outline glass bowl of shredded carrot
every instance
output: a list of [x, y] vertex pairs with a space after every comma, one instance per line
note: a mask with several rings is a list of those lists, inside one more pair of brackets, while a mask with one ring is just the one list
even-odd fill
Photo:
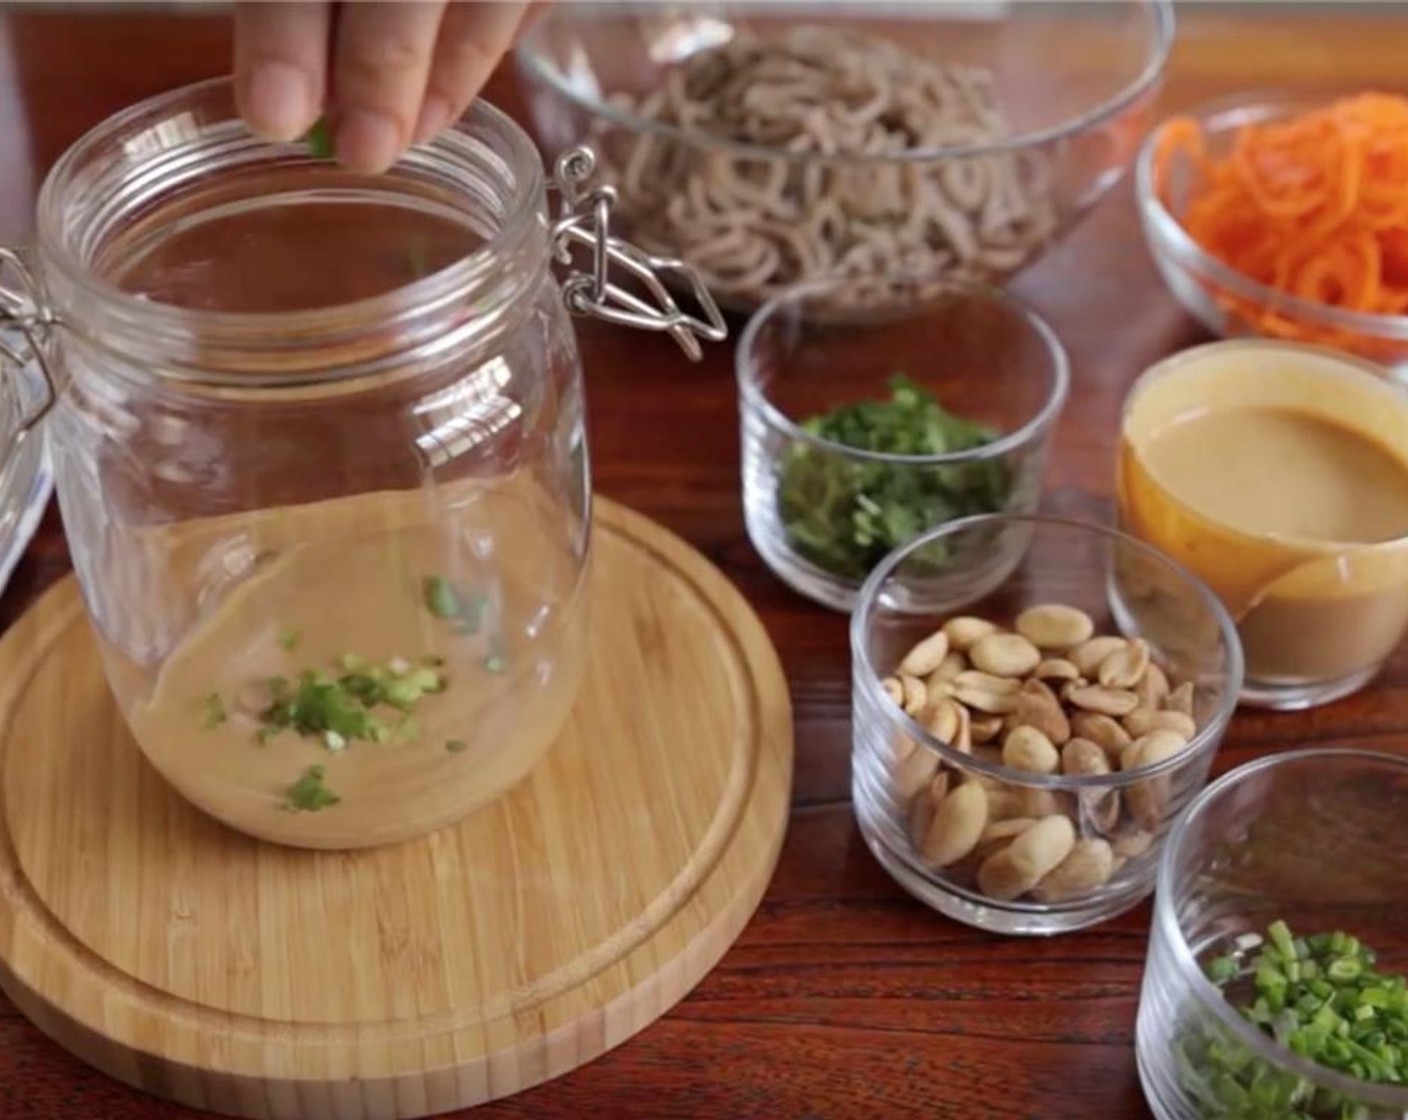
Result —
[[1144, 231], [1157, 266], [1175, 297], [1213, 332], [1223, 336], [1259, 335], [1331, 346], [1376, 361], [1401, 377], [1408, 376], [1408, 96], [1367, 91], [1329, 101], [1270, 95], [1222, 102], [1165, 121], [1148, 137], [1136, 167], [1136, 185]]

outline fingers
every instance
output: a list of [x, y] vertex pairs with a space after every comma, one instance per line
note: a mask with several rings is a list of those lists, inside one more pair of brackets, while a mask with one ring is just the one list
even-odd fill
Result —
[[238, 109], [253, 133], [268, 141], [289, 141], [304, 135], [320, 115], [325, 94], [327, 46], [331, 19], [330, 3], [292, 1], [283, 3], [237, 3], [235, 11], [235, 92]]
[[514, 2], [472, 2], [457, 0], [446, 9], [434, 55], [424, 102], [413, 132], [413, 143], [426, 141], [460, 116], [479, 92], [501, 58], [511, 47], [528, 5]]
[[418, 2], [360, 2], [341, 6], [335, 40], [332, 82], [335, 124], [334, 140], [337, 159], [347, 167], [369, 173], [379, 173], [392, 165], [410, 142], [417, 126], [445, 4]]

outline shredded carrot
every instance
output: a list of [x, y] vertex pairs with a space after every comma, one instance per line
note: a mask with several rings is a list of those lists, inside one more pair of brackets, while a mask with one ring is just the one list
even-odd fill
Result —
[[[1163, 126], [1154, 162], [1155, 184], [1163, 202], [1205, 252], [1240, 272], [1278, 291], [1332, 307], [1361, 312], [1400, 315], [1408, 308], [1408, 97], [1371, 92], [1343, 99], [1298, 117], [1242, 127], [1225, 155], [1212, 156], [1200, 125], [1190, 118], [1176, 118]], [[1341, 331], [1293, 321], [1281, 311], [1224, 293], [1222, 305], [1254, 329], [1273, 336], [1342, 345], [1355, 341]]]

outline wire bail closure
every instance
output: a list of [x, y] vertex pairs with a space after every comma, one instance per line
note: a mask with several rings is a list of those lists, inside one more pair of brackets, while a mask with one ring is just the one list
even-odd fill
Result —
[[[57, 317], [42, 300], [42, 294], [37, 281], [18, 253], [10, 249], [0, 248], [0, 357], [13, 362], [18, 371], [33, 360], [43, 375], [45, 396], [43, 403], [28, 415], [22, 415], [19, 422], [17, 438], [22, 438], [33, 430], [53, 408], [57, 400], [57, 383], [48, 362], [45, 346], [52, 327], [58, 322]], [[16, 347], [8, 336], [9, 332], [17, 333], [24, 343], [23, 349]]]
[[[560, 262], [571, 265], [573, 245], [587, 246], [592, 253], [591, 272], [573, 270], [563, 284], [563, 300], [571, 313], [593, 316], [619, 325], [669, 333], [692, 361], [703, 357], [699, 340], [724, 341], [728, 332], [720, 310], [697, 273], [680, 259], [653, 255], [610, 234], [611, 216], [618, 196], [614, 187], [605, 185], [584, 193], [583, 187], [595, 170], [596, 156], [588, 146], [574, 146], [561, 154], [554, 165], [554, 185], [560, 197], [559, 213], [550, 233], [553, 256]], [[661, 275], [681, 280], [703, 313], [703, 318], [682, 311]], [[612, 265], [624, 270], [649, 293], [649, 301], [611, 281]]]

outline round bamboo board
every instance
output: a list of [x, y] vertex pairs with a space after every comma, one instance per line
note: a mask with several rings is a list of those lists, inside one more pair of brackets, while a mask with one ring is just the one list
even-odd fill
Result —
[[42, 1030], [82, 1058], [133, 1086], [192, 1105], [244, 1117], [388, 1120], [440, 1113], [510, 1094], [567, 1072], [627, 1039], [665, 1012], [713, 966], [750, 918], [772, 873], [786, 825], [792, 757], [791, 717], [785, 679], [765, 632], [740, 595], [695, 551], [644, 517], [598, 501], [589, 667], [569, 726], [538, 768], [510, 794], [455, 826], [414, 842], [353, 852], [317, 852], [262, 844], [219, 825], [180, 799], [142, 759], [111, 699], [76, 587], [70, 578], [47, 593], [0, 641], [0, 986]]

